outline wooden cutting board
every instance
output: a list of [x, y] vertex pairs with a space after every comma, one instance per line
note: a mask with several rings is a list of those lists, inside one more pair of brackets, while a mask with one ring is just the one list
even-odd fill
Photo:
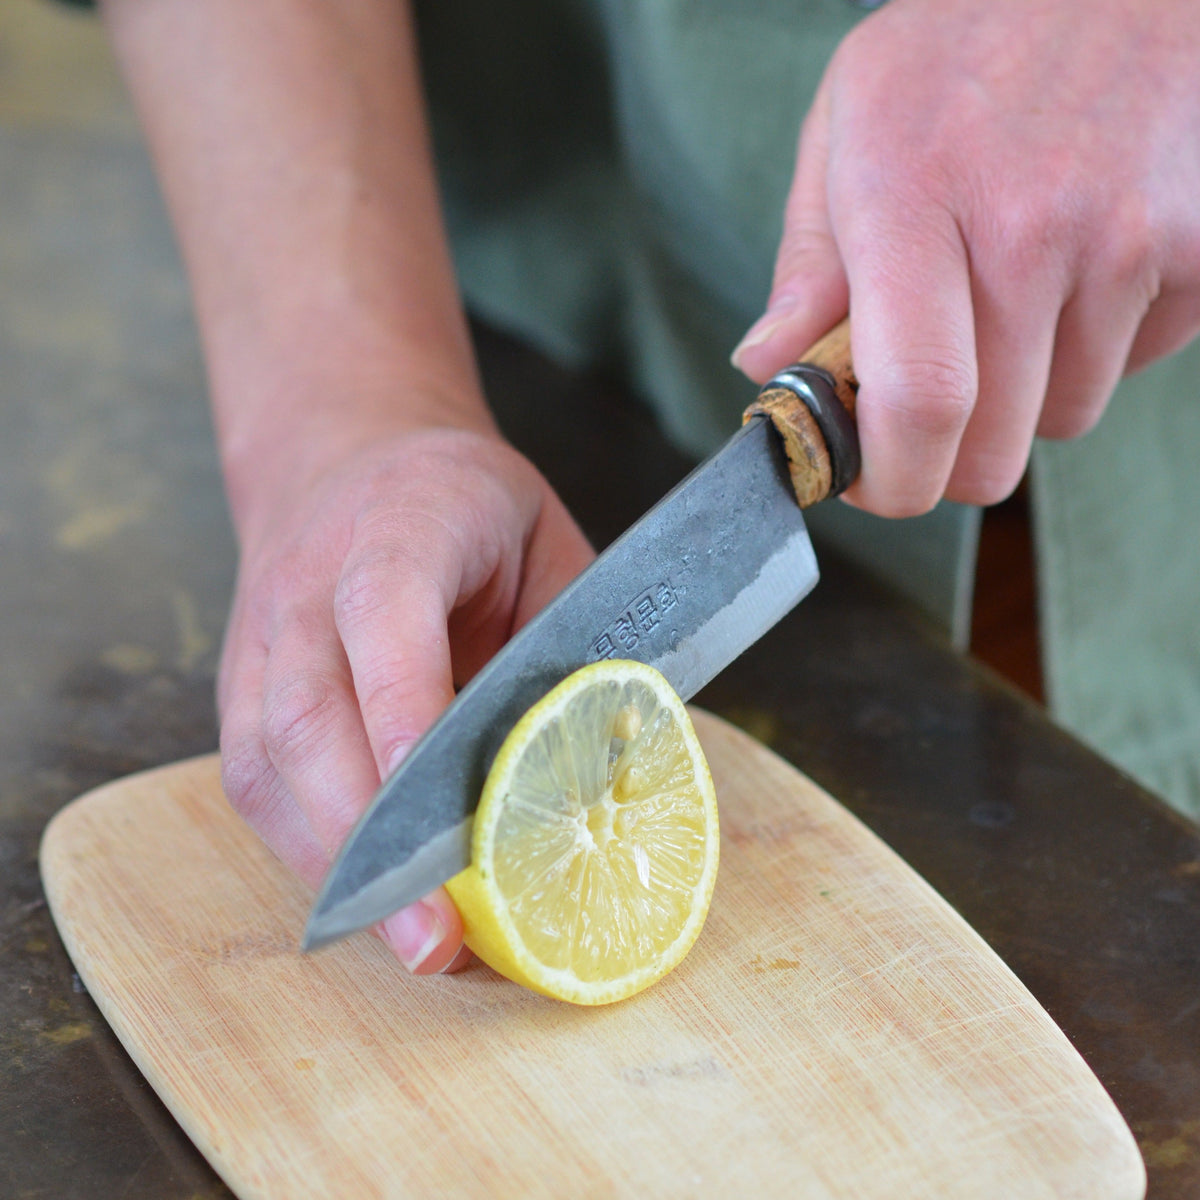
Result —
[[265, 850], [222, 800], [216, 758], [203, 758], [136, 776], [90, 792], [56, 816], [45, 835], [41, 865], [53, 914], [80, 975], [140, 1069], [229, 1186], [241, 1197], [647, 1197], [1064, 1198], [1111, 1200], [1144, 1195], [1145, 1173], [1133, 1138], [1104, 1090], [1058, 1028], [990, 949], [934, 891], [833, 799], [751, 738], [705, 713], [695, 714], [721, 799], [723, 858], [708, 924], [687, 961], [656, 988], [615, 1006], [582, 1010], [526, 992], [477, 964], [458, 976], [414, 981], [366, 934], [306, 958], [295, 949], [312, 899]]

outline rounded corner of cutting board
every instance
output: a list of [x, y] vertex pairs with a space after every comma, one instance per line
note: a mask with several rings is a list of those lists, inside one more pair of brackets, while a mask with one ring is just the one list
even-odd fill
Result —
[[149, 797], [182, 790], [205, 793], [211, 791], [214, 780], [220, 793], [219, 754], [212, 752], [149, 768], [99, 784], [66, 803], [53, 814], [42, 831], [38, 852], [39, 871], [53, 915], [59, 883], [70, 875], [63, 860], [81, 841], [94, 837], [91, 831], [103, 825], [106, 807], [126, 808], [140, 796]]
[[[79, 973], [150, 1083], [235, 1193], [300, 1197], [374, 1195], [385, 1178], [395, 1194], [570, 1194], [582, 1163], [613, 1192], [659, 1197], [692, 1195], [702, 1174], [712, 1195], [748, 1190], [765, 1197], [1011, 1196], [1135, 1200], [1146, 1191], [1143, 1159], [1110, 1097], [1049, 1016], [962, 918], [861, 822], [785, 760], [721, 717], [693, 710], [723, 805], [722, 889], [690, 959], [657, 987], [612, 1009], [568, 1011], [483, 972], [414, 982], [369, 938], [352, 939], [314, 956], [296, 954], [294, 932], [308, 898], [224, 801], [215, 754], [140, 773], [85, 794], [50, 821], [42, 845], [47, 891], [68, 947], [84, 947]], [[429, 1036], [439, 1040], [434, 1071], [420, 1048]], [[485, 1079], [490, 1101], [480, 1109], [476, 1094]]]

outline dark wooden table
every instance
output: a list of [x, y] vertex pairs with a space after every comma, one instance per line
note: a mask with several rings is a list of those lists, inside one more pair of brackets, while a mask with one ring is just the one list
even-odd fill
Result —
[[[140, 1077], [75, 976], [46, 911], [35, 860], [40, 833], [51, 814], [82, 791], [126, 773], [211, 749], [216, 737], [211, 685], [235, 563], [203, 398], [204, 385], [182, 281], [142, 152], [131, 139], [60, 130], [54, 137], [14, 120], [0, 129], [0, 602], [0, 1197], [178, 1199], [227, 1193]], [[812, 776], [886, 839], [984, 935], [1055, 1018], [1114, 1096], [1144, 1149], [1154, 1197], [1200, 1197], [1200, 840], [1195, 829], [1053, 726], [1038, 708], [953, 650], [915, 615], [826, 554], [824, 581], [810, 600], [708, 688], [699, 702], [741, 724]], [[509, 433], [550, 475], [597, 544], [603, 544], [687, 469], [635, 404], [599, 382], [562, 373], [507, 340], [480, 335], [491, 392]]]
[[[0, 448], [5, 550], [0, 635], [3, 789], [0, 797], [4, 970], [0, 993], [0, 1195], [172, 1197], [221, 1194], [219, 1183], [144, 1084], [75, 977], [42, 900], [35, 859], [40, 829], [58, 806], [102, 780], [212, 748], [216, 735], [210, 685], [234, 560], [200, 396], [164, 396], [147, 386], [92, 425], [69, 403], [17, 419], [5, 408]], [[1157, 1197], [1200, 1195], [1200, 841], [1195, 830], [1046, 721], [1040, 710], [952, 650], [921, 620], [826, 554], [824, 580], [810, 600], [706, 690], [699, 702], [741, 724], [814, 777], [888, 841], [978, 928], [1053, 1015], [1109, 1089], [1139, 1137]], [[495, 398], [513, 437], [543, 462], [598, 544], [606, 541], [686, 469], [637, 407], [603, 385], [563, 374], [501, 338], [481, 337]], [[199, 378], [189, 351], [181, 375]]]

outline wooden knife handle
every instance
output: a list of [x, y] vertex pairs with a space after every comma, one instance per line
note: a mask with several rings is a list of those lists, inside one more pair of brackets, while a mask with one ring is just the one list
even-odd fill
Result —
[[854, 416], [858, 386], [851, 359], [849, 318], [845, 319], [813, 346], [799, 362], [779, 373], [764, 385], [755, 401], [744, 411], [744, 423], [758, 415], [767, 415], [783, 439], [793, 488], [802, 509], [843, 491], [858, 477], [861, 459]]

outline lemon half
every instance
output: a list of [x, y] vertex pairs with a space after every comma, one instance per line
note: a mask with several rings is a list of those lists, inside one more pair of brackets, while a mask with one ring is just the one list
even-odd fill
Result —
[[605, 660], [580, 668], [533, 706], [509, 733], [489, 773], [474, 820], [471, 865], [446, 885], [463, 918], [466, 944], [487, 963], [512, 980], [550, 996], [584, 1005], [604, 1004], [630, 996], [657, 981], [684, 958], [704, 924], [717, 874], [719, 841], [716, 795], [706, 760], [683, 702], [657, 670], [635, 661]]

